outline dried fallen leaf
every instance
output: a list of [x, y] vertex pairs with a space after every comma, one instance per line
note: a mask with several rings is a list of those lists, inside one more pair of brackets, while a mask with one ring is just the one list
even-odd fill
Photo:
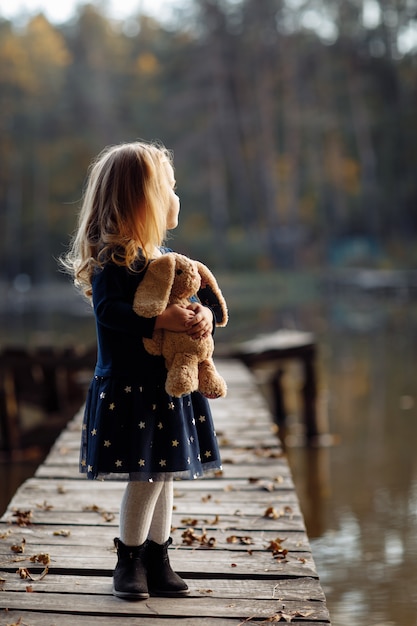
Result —
[[20, 544], [17, 544], [10, 546], [10, 550], [15, 553], [20, 554], [21, 554], [24, 552], [25, 548], [26, 540], [23, 538]]
[[45, 500], [42, 504], [36, 504], [36, 507], [41, 510], [46, 511], [52, 510], [54, 507]]
[[208, 496], [203, 496], [201, 499], [202, 502], [204, 503], [208, 502], [212, 499], [212, 495], [210, 494], [206, 495]]
[[239, 623], [238, 626], [244, 626], [244, 624], [246, 624], [254, 619], [257, 616], [253, 616], [246, 618], [244, 621]]
[[274, 540], [272, 540], [267, 548], [267, 550], [272, 552], [274, 557], [274, 558], [281, 559], [285, 559], [288, 553], [288, 550], [282, 547], [282, 543], [280, 542], [284, 541], [278, 538], [277, 538]]
[[260, 488], [263, 490], [270, 492], [272, 492], [275, 490], [275, 486], [273, 482], [271, 481], [262, 481], [260, 484]]
[[28, 626], [27, 623], [25, 623], [23, 622], [21, 617], [20, 617], [17, 622], [10, 623], [5, 626]]
[[88, 512], [95, 512], [101, 514], [101, 515], [106, 522], [110, 522], [114, 520], [116, 518], [115, 517], [114, 513], [108, 512], [103, 509], [97, 505], [93, 504], [93, 505], [86, 506], [81, 510]]
[[8, 538], [13, 531], [10, 529], [9, 529], [4, 532], [5, 533], [0, 533], [0, 539], [4, 539]]
[[297, 610], [289, 612], [285, 611], [280, 611], [274, 615], [265, 620], [261, 623], [270, 623], [274, 622], [276, 623], [282, 621], [282, 620], [288, 623], [292, 622], [294, 618], [298, 617], [305, 618], [311, 616], [315, 611], [308, 611], [302, 612]]
[[27, 585], [26, 588], [26, 592], [31, 593], [33, 593], [33, 587], [31, 585]]
[[183, 518], [181, 521], [182, 524], [189, 526], [198, 526], [200, 521], [205, 525], [208, 526], [213, 526], [217, 525], [220, 519], [219, 515], [215, 515], [215, 517], [211, 520], [205, 519], [199, 520], [198, 518]]
[[71, 535], [71, 531], [69, 530], [61, 529], [53, 532], [53, 535], [56, 536], [68, 537]]
[[33, 516], [33, 512], [30, 510], [23, 511], [19, 509], [13, 509], [12, 515], [16, 518], [16, 520], [12, 520], [12, 524], [13, 522], [19, 526], [27, 526], [31, 525]]
[[44, 565], [49, 565], [51, 561], [50, 556], [48, 553], [38, 553], [40, 554], [33, 555], [29, 558], [30, 562], [36, 563], [40, 563]]
[[33, 576], [30, 571], [26, 568], [22, 567], [18, 569], [16, 573], [18, 573], [21, 579], [28, 579], [34, 581], [40, 581], [47, 575], [48, 571], [47, 565], [39, 576]]
[[201, 535], [197, 534], [194, 529], [190, 528], [183, 531], [182, 536], [183, 544], [188, 545], [192, 545], [197, 542], [200, 546], [210, 548], [214, 548], [217, 542], [216, 538], [212, 537], [208, 538], [207, 534], [204, 530]]
[[181, 523], [186, 525], [189, 526], [197, 526], [198, 524], [198, 519], [194, 518], [183, 518], [181, 521]]
[[101, 512], [102, 508], [97, 505], [93, 504], [94, 505], [90, 505], [84, 506], [82, 510], [88, 512]]
[[281, 513], [276, 510], [273, 506], [269, 507], [265, 510], [263, 517], [273, 519], [278, 519], [281, 517]]
[[58, 485], [57, 488], [57, 493], [60, 494], [64, 494], [68, 491], [66, 489], [63, 485]]
[[226, 539], [227, 543], [238, 543], [238, 542], [243, 545], [252, 545], [253, 541], [251, 537], [249, 536], [239, 536], [234, 535], [230, 536]]

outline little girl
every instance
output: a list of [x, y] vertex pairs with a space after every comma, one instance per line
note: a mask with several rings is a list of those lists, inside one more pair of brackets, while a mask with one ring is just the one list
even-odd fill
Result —
[[123, 478], [128, 480], [121, 504], [120, 517], [120, 537], [114, 540], [118, 556], [113, 578], [113, 594], [124, 599], [143, 599], [153, 595], [179, 597], [190, 593], [186, 584], [171, 568], [168, 556], [173, 505], [173, 478], [177, 477], [193, 479], [202, 476], [205, 471], [221, 468], [219, 451], [208, 401], [198, 392], [178, 398], [169, 396], [165, 390], [166, 370], [163, 357], [150, 355], [145, 351], [142, 339], [150, 336], [157, 328], [186, 333], [197, 339], [212, 332], [215, 321], [212, 310], [193, 298], [187, 308], [172, 304], [160, 315], [151, 319], [137, 316], [132, 309], [134, 294], [146, 271], [148, 264], [169, 250], [162, 247], [167, 231], [177, 227], [180, 203], [175, 191], [175, 180], [171, 154], [162, 145], [134, 142], [106, 148], [90, 167], [76, 234], [69, 252], [62, 261], [75, 283], [92, 302], [95, 314], [98, 349], [97, 363], [88, 394], [83, 424], [80, 463], [80, 471], [87, 474], [87, 478]]

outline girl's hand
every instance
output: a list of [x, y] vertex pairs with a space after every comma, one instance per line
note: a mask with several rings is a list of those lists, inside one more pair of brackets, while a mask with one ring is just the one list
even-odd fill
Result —
[[179, 305], [174, 304], [168, 306], [163, 313], [156, 318], [155, 329], [163, 329], [175, 332], [183, 332], [187, 330], [190, 324], [192, 324], [195, 317], [195, 313], [193, 309], [183, 307]]
[[188, 306], [187, 310], [192, 311], [194, 315], [192, 319], [187, 322], [187, 334], [194, 339], [199, 339], [204, 338], [212, 333], [213, 327], [213, 315], [211, 310], [197, 302], [193, 302]]

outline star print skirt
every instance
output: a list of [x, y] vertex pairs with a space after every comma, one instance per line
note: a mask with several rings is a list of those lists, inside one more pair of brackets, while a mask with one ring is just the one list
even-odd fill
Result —
[[100, 478], [125, 479], [145, 481], [166, 480], [172, 478], [194, 479], [202, 476], [205, 472], [221, 468], [220, 455], [209, 404], [206, 398], [197, 392], [178, 398], [172, 397], [165, 392], [164, 385], [139, 386], [131, 380], [95, 376], [92, 381], [88, 393], [83, 424], [80, 460], [80, 471], [90, 479]]

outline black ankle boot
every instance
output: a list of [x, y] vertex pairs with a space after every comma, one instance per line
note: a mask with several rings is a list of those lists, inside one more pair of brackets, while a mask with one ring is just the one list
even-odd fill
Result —
[[189, 590], [184, 580], [172, 570], [169, 560], [168, 549], [172, 542], [170, 537], [168, 541], [161, 545], [152, 541], [148, 541], [147, 550], [147, 561], [148, 583], [149, 590], [152, 595], [170, 597], [181, 597], [189, 594]]
[[139, 546], [127, 546], [119, 539], [115, 537], [114, 544], [117, 549], [118, 561], [113, 574], [113, 594], [118, 597], [130, 600], [137, 600], [149, 598], [147, 581], [146, 558], [147, 542]]

